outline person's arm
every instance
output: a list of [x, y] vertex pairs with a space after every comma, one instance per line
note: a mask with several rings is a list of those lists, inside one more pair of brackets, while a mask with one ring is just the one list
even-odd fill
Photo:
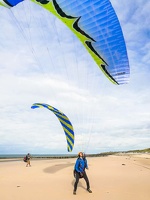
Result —
[[75, 166], [75, 170], [80, 173], [81, 172], [79, 166], [79, 159], [77, 159], [76, 162]]
[[88, 166], [87, 159], [85, 159], [85, 168], [88, 169]]

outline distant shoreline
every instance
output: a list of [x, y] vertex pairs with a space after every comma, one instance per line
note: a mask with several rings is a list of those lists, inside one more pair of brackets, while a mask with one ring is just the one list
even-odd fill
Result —
[[[92, 154], [86, 154], [86, 157], [104, 157], [112, 155], [116, 155], [120, 156], [127, 155], [129, 156], [134, 155], [148, 155], [149, 158], [150, 154], [150, 148], [145, 148], [147, 149], [137, 150], [123, 151], [111, 152], [107, 152]], [[32, 159], [64, 159], [73, 158], [77, 158], [77, 154], [31, 154]], [[18, 161], [23, 160], [23, 159], [25, 156], [25, 154], [0, 154], [0, 161]]]
[[[95, 154], [87, 155], [87, 157], [100, 158], [101, 156], [101, 158], [104, 157], [111, 156], [126, 157], [124, 156], [131, 158], [139, 158], [148, 159], [149, 161], [150, 157], [150, 153], [114, 153], [112, 154]], [[57, 160], [68, 159], [77, 158], [77, 154], [76, 156], [34, 156], [33, 155], [32, 160], [37, 161], [44, 160], [42, 161], [47, 160]], [[23, 159], [23, 157], [19, 157], [15, 158], [11, 157], [12, 158], [4, 157], [0, 157], [0, 163], [13, 162], [24, 162]]]
[[[75, 155], [43, 155], [37, 154], [39, 155], [33, 155], [31, 154], [32, 159], [60, 159], [71, 158], [75, 158], [77, 157], [76, 153]], [[12, 160], [16, 159], [19, 160], [17, 159], [22, 159], [26, 156], [24, 155], [0, 155], [0, 160], [5, 159], [14, 159]], [[85, 156], [90, 157], [95, 157], [102, 156], [106, 156], [109, 154], [101, 154], [103, 155], [97, 154], [89, 154]]]
[[[62, 159], [77, 158], [77, 154], [69, 155], [64, 154], [60, 155], [62, 154], [58, 155], [59, 154], [53, 155], [54, 154], [50, 155], [51, 154], [46, 155], [40, 154], [42, 155], [38, 154], [37, 155], [35, 154], [32, 155], [31, 153], [31, 158], [35, 160], [42, 159]], [[18, 154], [14, 155], [16, 154], [8, 155], [8, 154], [6, 155], [0, 155], [0, 162], [3, 162], [8, 161], [6, 162], [13, 161], [23, 161], [23, 158], [26, 156], [21, 154], [20, 155]], [[86, 157], [102, 157], [112, 155], [112, 153], [102, 153], [98, 154], [86, 154]]]
[[[131, 152], [127, 151], [129, 152], [108, 152], [96, 154], [86, 154], [86, 157], [104, 157], [112, 155], [120, 156], [124, 156], [127, 155], [125, 156], [137, 155], [135, 156], [140, 155], [146, 155], [150, 156], [150, 152], [141, 152], [137, 151], [139, 152], [132, 151], [134, 152], [130, 151]], [[32, 159], [36, 160], [39, 159], [64, 159], [73, 158], [77, 158], [77, 155], [75, 154], [70, 155], [64, 154], [55, 154], [57, 155], [51, 154], [33, 154], [33, 155], [31, 154]], [[8, 161], [6, 162], [13, 161], [23, 161], [23, 158], [26, 156], [22, 154], [6, 154], [8, 155], [1, 154], [0, 157], [0, 162]]]

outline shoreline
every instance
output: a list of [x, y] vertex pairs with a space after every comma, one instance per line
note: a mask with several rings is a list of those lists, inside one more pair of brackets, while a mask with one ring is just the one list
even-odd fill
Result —
[[[97, 158], [112, 156], [118, 156], [123, 157], [121, 156], [125, 157], [125, 155], [128, 159], [133, 158], [139, 158], [150, 159], [150, 153], [115, 153], [111, 154], [113, 153], [107, 154], [104, 153], [100, 154], [90, 154], [85, 157], [90, 158]], [[33, 156], [31, 157], [31, 161], [40, 160], [53, 160], [70, 159], [75, 159], [77, 158], [77, 154], [75, 157], [75, 155], [65, 156], [56, 156], [58, 155], [54, 156], [53, 155], [51, 156], [41, 156], [43, 155], [39, 156], [39, 155], [37, 156]], [[15, 162], [19, 161], [24, 162], [23, 160], [24, 156], [22, 157], [7, 157], [3, 156], [5, 157], [0, 157], [0, 163], [3, 162]]]
[[[86, 154], [86, 157], [103, 157], [112, 155], [125, 156], [125, 155], [128, 156], [142, 156], [140, 155], [150, 157], [150, 153], [149, 152], [144, 153], [136, 152], [138, 153], [130, 152], [108, 152], [106, 153], [90, 154]], [[69, 155], [64, 154], [60, 155], [62, 154], [55, 155], [47, 154], [48, 155], [44, 154], [34, 154], [32, 155], [31, 153], [31, 157], [33, 158], [42, 159], [51, 159], [49, 158], [55, 159], [72, 158], [76, 158], [77, 156], [77, 154]], [[0, 154], [0, 160], [3, 159], [23, 159], [25, 156], [25, 154]]]

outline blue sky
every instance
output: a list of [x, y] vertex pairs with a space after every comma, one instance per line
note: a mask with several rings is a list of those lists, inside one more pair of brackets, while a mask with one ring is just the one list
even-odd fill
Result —
[[66, 142], [65, 136], [61, 126], [54, 114], [45, 109], [38, 109], [32, 110], [31, 105], [36, 102], [49, 104], [64, 112], [69, 118], [74, 126], [75, 134], [75, 146], [72, 153], [76, 153], [83, 150], [89, 153], [97, 153], [107, 151], [120, 151], [124, 150], [148, 148], [150, 143], [150, 91], [149, 87], [150, 83], [150, 71], [149, 67], [150, 59], [150, 25], [149, 27], [150, 16], [149, 12], [150, 4], [148, 0], [123, 1], [110, 0], [117, 14], [121, 24], [126, 43], [130, 65], [131, 74], [129, 84], [125, 85], [117, 86], [110, 82], [99, 69], [82, 45], [70, 31], [58, 20], [48, 12], [36, 5], [27, 1], [10, 10], [0, 7], [0, 58], [1, 62], [0, 67], [0, 148], [0, 154], [9, 153], [67, 153]]

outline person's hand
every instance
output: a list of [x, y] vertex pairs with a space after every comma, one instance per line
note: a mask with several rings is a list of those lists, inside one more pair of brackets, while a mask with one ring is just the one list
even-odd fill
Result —
[[83, 173], [80, 172], [80, 176], [83, 177]]

